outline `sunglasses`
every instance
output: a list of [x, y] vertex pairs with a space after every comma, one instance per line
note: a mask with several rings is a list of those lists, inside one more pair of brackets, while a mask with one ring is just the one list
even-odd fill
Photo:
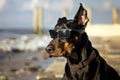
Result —
[[57, 34], [59, 37], [60, 38], [70, 38], [71, 32], [71, 31], [80, 32], [78, 33], [83, 33], [84, 31], [85, 30], [81, 30], [71, 29], [60, 29], [56, 31], [54, 30], [49, 30], [49, 31], [51, 38], [55, 38]]

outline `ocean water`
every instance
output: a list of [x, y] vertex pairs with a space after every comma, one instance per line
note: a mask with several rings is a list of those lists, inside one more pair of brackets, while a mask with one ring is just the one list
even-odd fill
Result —
[[[33, 30], [31, 29], [0, 29], [0, 39], [2, 39], [12, 37], [18, 37], [24, 35], [30, 35], [34, 34]], [[43, 35], [48, 35], [48, 30], [43, 30]]]
[[6, 29], [4, 30], [0, 30], [0, 39], [2, 39], [10, 37], [16, 37], [22, 35], [28, 34], [32, 34], [32, 30], [19, 30], [15, 29], [17, 30], [13, 29]]

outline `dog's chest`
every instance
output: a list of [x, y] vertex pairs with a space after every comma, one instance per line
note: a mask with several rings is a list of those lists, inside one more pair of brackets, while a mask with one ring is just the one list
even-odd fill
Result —
[[85, 77], [88, 72], [89, 66], [83, 67], [85, 68], [80, 68], [76, 66], [70, 66], [70, 69], [71, 73], [75, 80], [84, 80], [84, 78], [87, 78]]

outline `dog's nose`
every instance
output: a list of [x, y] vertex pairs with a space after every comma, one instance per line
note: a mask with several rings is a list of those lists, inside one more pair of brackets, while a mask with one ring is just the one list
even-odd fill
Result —
[[54, 46], [50, 45], [49, 44], [46, 48], [46, 51], [49, 53], [53, 53], [55, 49]]

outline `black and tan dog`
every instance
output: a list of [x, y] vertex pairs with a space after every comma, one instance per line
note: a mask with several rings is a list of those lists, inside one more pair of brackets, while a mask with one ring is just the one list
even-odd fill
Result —
[[76, 15], [75, 16], [74, 20], [68, 20], [64, 17], [59, 19], [54, 29], [55, 30], [50, 30], [50, 35], [53, 39], [48, 45], [46, 48], [46, 50], [50, 57], [64, 57], [68, 60], [67, 61], [65, 68], [65, 73], [63, 77], [63, 80], [120, 80], [120, 78], [117, 72], [111, 67], [107, 64], [105, 60], [101, 57], [96, 49], [92, 47], [92, 45], [85, 31], [85, 28], [89, 20], [87, 16], [87, 12], [83, 7], [81, 3], [80, 6], [80, 7]]

